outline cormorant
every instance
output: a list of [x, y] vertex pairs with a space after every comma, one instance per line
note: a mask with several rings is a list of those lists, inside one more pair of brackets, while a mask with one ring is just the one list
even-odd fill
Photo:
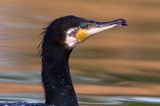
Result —
[[46, 29], [42, 43], [42, 80], [45, 92], [45, 96], [46, 104], [53, 104], [56, 106], [78, 106], [77, 98], [75, 92], [71, 78], [69, 68], [68, 62], [69, 56], [74, 47], [78, 44], [84, 41], [88, 38], [97, 33], [108, 29], [120, 26], [125, 26], [127, 22], [123, 19], [119, 19], [111, 21], [103, 22], [99, 22], [92, 20], [82, 18], [74, 16], [66, 16], [54, 20]]
[[54, 21], [50, 23], [44, 32], [44, 35], [41, 46], [42, 48], [41, 52], [42, 70], [42, 80], [44, 88], [45, 94], [45, 104], [51, 106], [78, 106], [78, 104], [77, 97], [75, 92], [70, 74], [68, 62], [69, 57], [71, 52], [75, 46], [84, 41], [88, 38], [99, 32], [116, 27], [122, 26], [126, 26], [127, 24], [125, 20], [123, 19], [119, 19], [111, 21], [102, 22], [98, 22], [96, 21], [83, 18], [70, 15], [66, 16], [55, 19]]

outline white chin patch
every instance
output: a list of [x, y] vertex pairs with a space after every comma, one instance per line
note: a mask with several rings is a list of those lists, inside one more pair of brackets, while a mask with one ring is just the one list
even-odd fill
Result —
[[75, 33], [77, 29], [78, 28], [70, 28], [70, 29], [66, 31], [66, 34], [65, 43], [68, 47], [73, 48], [75, 45], [76, 47], [76, 45], [78, 42], [76, 38], [75, 37]]
[[67, 44], [67, 46], [72, 48], [72, 47], [76, 46], [77, 42], [77, 39], [75, 37], [71, 36], [66, 36], [65, 44]]

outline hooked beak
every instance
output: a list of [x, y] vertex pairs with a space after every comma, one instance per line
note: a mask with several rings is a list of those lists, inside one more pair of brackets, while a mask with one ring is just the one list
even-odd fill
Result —
[[79, 30], [76, 35], [76, 37], [79, 42], [83, 42], [84, 41], [92, 35], [96, 34], [96, 33], [104, 31], [115, 27], [126, 26], [127, 26], [127, 24], [126, 20], [122, 19], [118, 19], [116, 20], [104, 22], [95, 22], [95, 23], [88, 26], [88, 28], [84, 29], [79, 29]]
[[92, 35], [98, 33], [98, 32], [102, 32], [102, 31], [110, 29], [116, 27], [122, 26], [126, 26], [127, 24], [125, 20], [123, 19], [119, 19], [115, 20], [106, 22], [96, 22], [95, 26], [91, 28], [86, 31], [88, 35]]

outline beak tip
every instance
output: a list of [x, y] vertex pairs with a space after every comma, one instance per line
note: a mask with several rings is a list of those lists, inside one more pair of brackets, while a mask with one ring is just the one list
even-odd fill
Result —
[[127, 21], [124, 19], [118, 19], [121, 26], [128, 26]]

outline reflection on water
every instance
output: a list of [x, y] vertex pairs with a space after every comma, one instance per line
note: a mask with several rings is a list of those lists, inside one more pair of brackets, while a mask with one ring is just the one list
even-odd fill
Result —
[[[72, 76], [80, 104], [84, 106], [99, 106], [103, 105], [108, 106], [114, 105], [123, 106], [156, 106], [160, 105], [160, 55], [160, 38], [159, 34], [160, 20], [160, 15], [158, 14], [160, 10], [160, 1], [147, 1], [143, 0], [137, 1], [122, 0], [118, 2], [117, 0], [107, 1], [102, 0], [98, 2], [95, 0], [89, 0], [84, 3], [84, 1], [76, 0], [71, 0], [67, 2], [63, 0], [59, 1], [53, 1], [49, 0], [41, 1], [35, 0], [33, 4], [32, 0], [25, 1], [15, 0], [4, 0], [0, 2], [0, 101], [3, 102], [7, 101], [14, 102], [14, 101], [19, 102], [40, 103], [44, 102], [43, 95], [43, 90], [41, 85], [40, 62], [40, 58], [38, 55], [38, 49], [37, 47], [41, 39], [40, 35], [41, 29], [47, 25], [52, 20], [56, 17], [72, 14], [93, 19], [102, 20], [124, 17], [129, 21], [129, 27], [116, 29], [107, 32], [103, 32], [77, 47], [73, 52], [71, 56], [70, 63]], [[100, 12], [99, 10], [104, 10]]]
[[[115, 105], [119, 106], [124, 105], [137, 103], [144, 104], [152, 104], [156, 105], [160, 104], [160, 98], [156, 97], [152, 97], [138, 96], [105, 96], [89, 95], [80, 95], [78, 96], [79, 100], [79, 103], [82, 105], [97, 105], [95, 106], [101, 105], [99, 106], [104, 105]], [[22, 103], [20, 102], [35, 103], [42, 103], [44, 102], [43, 95], [38, 93], [16, 93], [12, 94], [0, 94], [1, 98], [0, 99], [1, 103], [5, 102], [6, 101], [10, 101], [10, 103], [16, 103], [14, 102]]]

